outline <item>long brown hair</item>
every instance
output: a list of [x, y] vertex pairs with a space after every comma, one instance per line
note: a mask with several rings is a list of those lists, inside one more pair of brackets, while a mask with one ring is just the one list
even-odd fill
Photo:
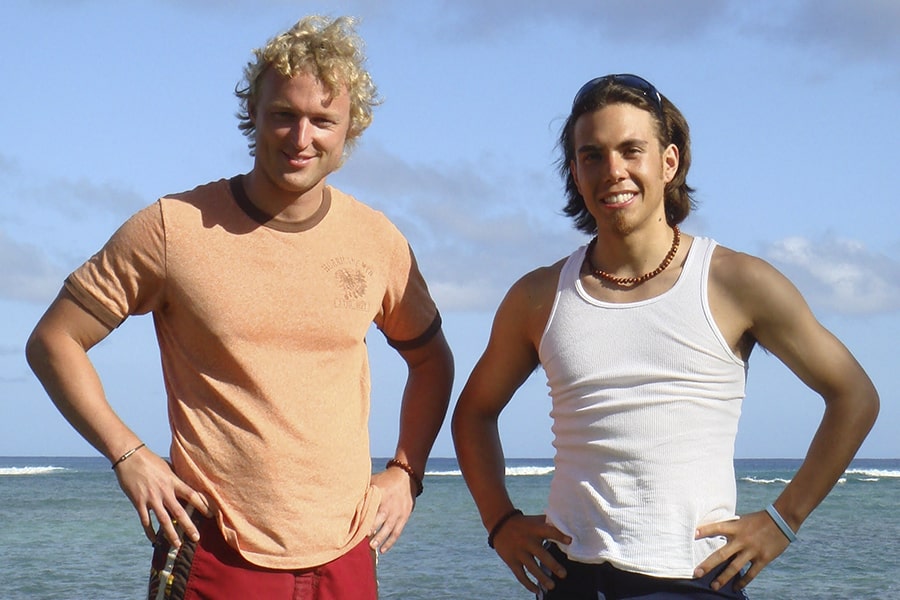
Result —
[[650, 113], [656, 124], [657, 136], [661, 149], [673, 143], [679, 150], [679, 164], [673, 179], [665, 185], [664, 198], [666, 220], [672, 226], [682, 222], [697, 205], [693, 197], [694, 190], [686, 181], [691, 162], [689, 125], [680, 110], [665, 97], [659, 94], [660, 112], [644, 91], [617, 82], [612, 78], [577, 96], [570, 114], [562, 127], [558, 142], [561, 155], [557, 162], [558, 171], [563, 178], [567, 202], [563, 210], [564, 214], [572, 218], [577, 229], [590, 235], [596, 234], [596, 224], [576, 186], [571, 170], [571, 163], [575, 159], [574, 138], [575, 123], [582, 115], [599, 110], [608, 105], [620, 103], [630, 104]]

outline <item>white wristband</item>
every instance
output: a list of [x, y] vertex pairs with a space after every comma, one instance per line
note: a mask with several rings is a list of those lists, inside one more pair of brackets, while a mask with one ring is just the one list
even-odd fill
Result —
[[774, 504], [770, 504], [765, 510], [784, 535], [786, 536], [790, 543], [792, 543], [797, 540], [797, 535], [778, 512], [774, 506]]

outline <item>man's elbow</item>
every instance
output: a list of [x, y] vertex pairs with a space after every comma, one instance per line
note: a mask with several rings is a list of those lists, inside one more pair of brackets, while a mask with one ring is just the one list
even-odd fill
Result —
[[874, 426], [880, 411], [880, 399], [877, 391], [871, 381], [867, 379], [865, 382], [860, 382], [854, 389], [852, 400], [846, 403], [843, 413], [843, 418], [847, 424], [866, 435]]
[[880, 399], [876, 389], [872, 385], [870, 392], [866, 395], [865, 408], [865, 418], [867, 421], [869, 430], [874, 426], [880, 411]]
[[477, 408], [472, 396], [464, 391], [460, 396], [457, 401], [451, 416], [450, 422], [451, 428], [451, 435], [455, 441], [464, 438], [484, 423], [492, 420]]
[[36, 374], [41, 371], [41, 367], [47, 363], [48, 349], [49, 345], [45, 333], [39, 324], [31, 333], [25, 345], [25, 355], [26, 361], [29, 366]]

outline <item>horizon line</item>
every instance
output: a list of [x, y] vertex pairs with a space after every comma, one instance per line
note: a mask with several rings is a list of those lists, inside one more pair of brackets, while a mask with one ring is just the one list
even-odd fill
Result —
[[[0, 455], [0, 459], [50, 458], [106, 458], [98, 454], [93, 455], [69, 454], [43, 454], [23, 455]], [[761, 456], [752, 457], [744, 456], [736, 456], [733, 460], [804, 460], [804, 457], [783, 457]], [[554, 460], [553, 456], [544, 457], [534, 456], [506, 456], [505, 459], [518, 460]], [[856, 456], [851, 460], [900, 460], [900, 456], [896, 457], [880, 456]], [[456, 460], [457, 456], [430, 456], [428, 460], [436, 459], [445, 460]], [[369, 457], [373, 460], [385, 460], [391, 458], [389, 455], [379, 456], [373, 456]]]

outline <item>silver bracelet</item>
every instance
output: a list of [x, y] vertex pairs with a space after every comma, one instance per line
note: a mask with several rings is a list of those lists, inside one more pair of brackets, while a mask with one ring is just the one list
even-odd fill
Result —
[[780, 530], [786, 536], [790, 544], [797, 540], [797, 535], [778, 512], [774, 506], [774, 504], [770, 504], [766, 509], [766, 511]]

